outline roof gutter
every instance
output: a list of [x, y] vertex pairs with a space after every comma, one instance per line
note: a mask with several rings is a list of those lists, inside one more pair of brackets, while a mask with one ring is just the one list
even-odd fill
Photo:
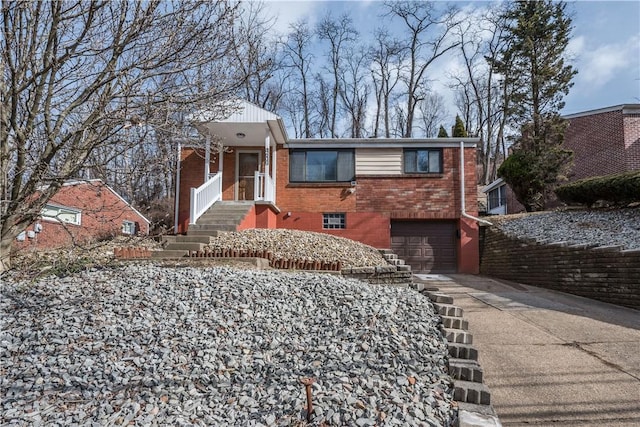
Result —
[[466, 212], [465, 189], [465, 172], [464, 149], [464, 141], [460, 141], [460, 186], [461, 212], [461, 216], [478, 222], [489, 226], [494, 225], [490, 222], [482, 219], [471, 215]]

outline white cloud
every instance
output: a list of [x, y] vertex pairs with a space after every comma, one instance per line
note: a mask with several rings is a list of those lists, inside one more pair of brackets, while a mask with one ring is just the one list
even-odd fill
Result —
[[318, 14], [313, 12], [317, 9], [325, 7], [324, 3], [313, 1], [296, 0], [298, 1], [265, 1], [265, 11], [271, 16], [276, 16], [276, 22], [273, 29], [280, 34], [285, 34], [289, 32], [289, 25], [294, 23], [302, 19], [307, 19], [310, 25], [314, 26], [314, 16]]
[[576, 66], [579, 72], [576, 78], [592, 88], [597, 88], [605, 85], [616, 77], [616, 73], [627, 68], [637, 65], [639, 55], [640, 37], [636, 35], [624, 42], [608, 44], [599, 46], [589, 46], [585, 40], [578, 40], [575, 47], [578, 52], [578, 60]]

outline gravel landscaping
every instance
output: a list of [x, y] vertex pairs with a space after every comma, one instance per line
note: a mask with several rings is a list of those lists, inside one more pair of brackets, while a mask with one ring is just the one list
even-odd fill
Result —
[[522, 238], [530, 238], [538, 241], [557, 242], [566, 242], [570, 244], [585, 244], [591, 246], [606, 246], [613, 245], [620, 246], [624, 249], [640, 249], [640, 208], [628, 208], [626, 209], [610, 210], [558, 211], [533, 214], [488, 218], [501, 230], [510, 235]]
[[314, 377], [312, 425], [410, 425], [443, 426], [452, 424], [451, 378], [445, 373], [446, 343], [437, 328], [438, 317], [427, 298], [408, 288], [374, 286], [332, 275], [218, 268], [171, 267], [159, 264], [141, 263], [108, 268], [92, 269], [61, 278], [52, 275], [32, 281], [13, 280], [5, 274], [1, 288], [0, 389], [2, 425], [236, 425], [241, 426], [306, 425], [306, 399], [301, 377]]
[[375, 248], [356, 241], [328, 234], [286, 229], [250, 229], [241, 231], [225, 233], [213, 239], [209, 246], [209, 250], [224, 249], [242, 249], [265, 250], [272, 252], [275, 258], [290, 259], [303, 259], [313, 261], [340, 261], [343, 267], [366, 267], [385, 266], [389, 264]]

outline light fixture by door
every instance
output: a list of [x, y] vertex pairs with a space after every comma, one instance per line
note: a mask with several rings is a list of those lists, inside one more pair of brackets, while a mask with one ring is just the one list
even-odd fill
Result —
[[242, 139], [246, 137], [246, 134], [242, 132], [238, 132], [237, 134], [236, 132], [236, 137], [240, 139]]

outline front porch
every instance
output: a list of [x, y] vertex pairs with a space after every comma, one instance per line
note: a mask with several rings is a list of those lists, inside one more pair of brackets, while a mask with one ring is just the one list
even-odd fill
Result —
[[[186, 233], [190, 226], [197, 224], [199, 219], [217, 202], [254, 202], [256, 215], [262, 214], [264, 206], [271, 212], [277, 212], [276, 201], [276, 187], [277, 165], [276, 161], [277, 143], [283, 144], [285, 140], [284, 130], [278, 116], [248, 103], [242, 103], [241, 108], [224, 120], [210, 121], [197, 121], [193, 124], [205, 140], [200, 146], [191, 146], [181, 147], [177, 189], [176, 212], [176, 233]], [[258, 218], [255, 222], [260, 229], [272, 223], [275, 228], [275, 221], [262, 221]]]

